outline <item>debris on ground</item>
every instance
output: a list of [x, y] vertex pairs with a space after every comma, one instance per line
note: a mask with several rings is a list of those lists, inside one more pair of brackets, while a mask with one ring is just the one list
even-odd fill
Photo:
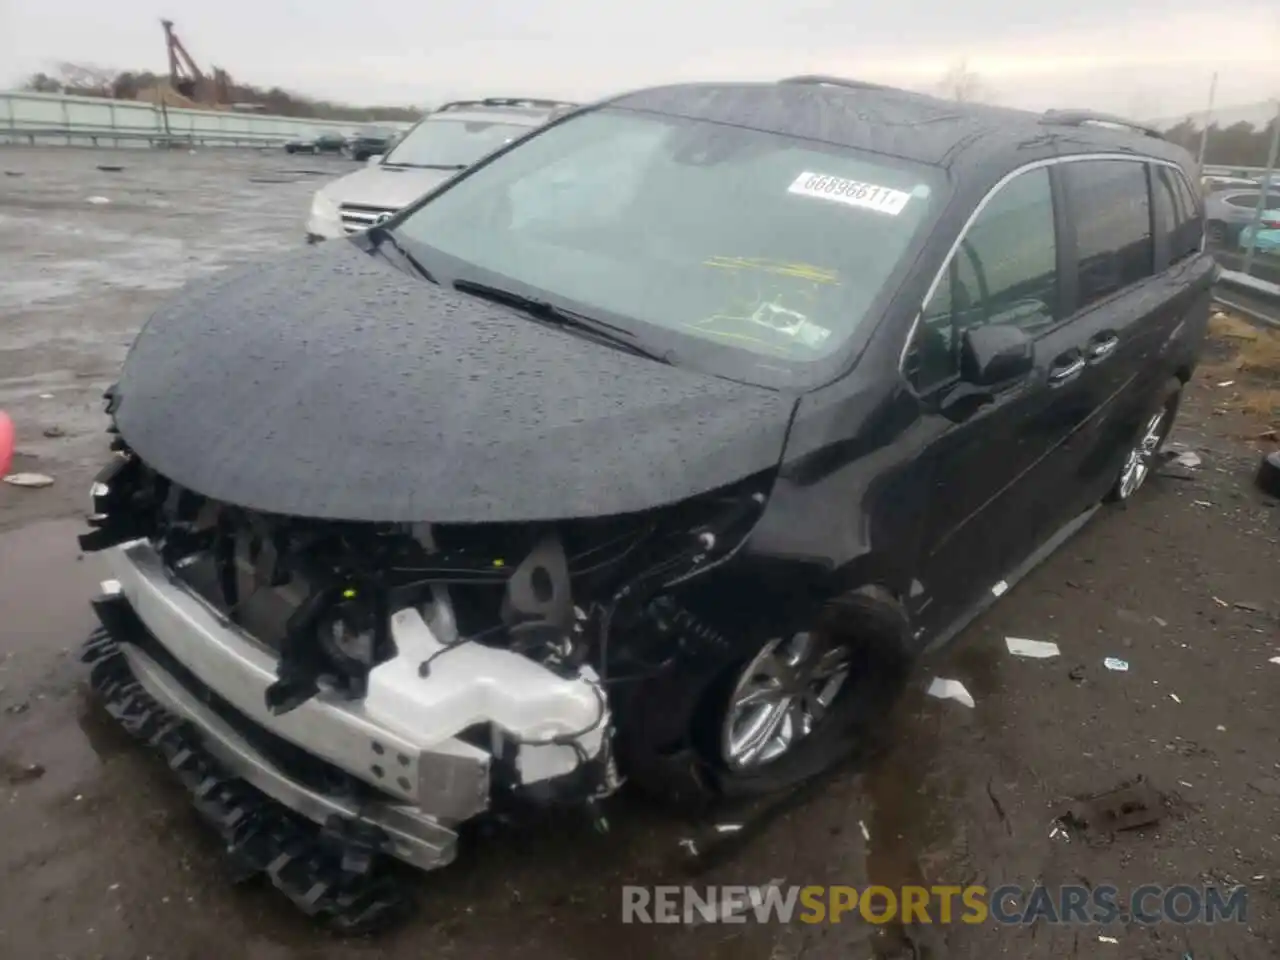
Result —
[[14, 786], [31, 782], [40, 778], [46, 773], [46, 769], [43, 765], [36, 763], [17, 765], [6, 761], [0, 764], [0, 773], [4, 782], [9, 785]]
[[104, 164], [99, 164], [96, 168], [97, 170], [105, 172], [121, 172], [125, 169], [122, 165]]
[[1077, 682], [1085, 680], [1086, 670], [1085, 666], [1081, 664], [1074, 667], [1069, 671], [1068, 675], [1070, 679]]
[[92, 196], [86, 199], [89, 204], [100, 205], [108, 204], [112, 201], [108, 198], [103, 196]]
[[1280, 497], [1280, 450], [1266, 455], [1261, 461], [1255, 479], [1255, 483], [1263, 492], [1275, 497]]
[[683, 838], [679, 840], [679, 845], [684, 849], [692, 856], [698, 856], [698, 851], [697, 846], [694, 840], [690, 838]]
[[1103, 662], [1105, 668], [1112, 671], [1125, 672], [1129, 670], [1129, 665], [1128, 661], [1119, 658], [1111, 657], [1106, 657]]
[[870, 833], [864, 821], [860, 820], [858, 822], [859, 827], [865, 842], [870, 842], [871, 838]]
[[1221, 388], [1225, 388], [1234, 385], [1235, 380], [1225, 380], [1217, 383], [1217, 387]]
[[1152, 621], [1162, 628], [1168, 628], [1168, 622], [1162, 618], [1158, 616], [1152, 616]]
[[970, 708], [974, 708], [976, 704], [972, 696], [963, 684], [958, 680], [939, 678], [934, 678], [925, 692], [930, 696], [940, 699], [952, 699]]
[[1204, 500], [1193, 500], [1193, 505], [1206, 508], [1213, 506], [1212, 502]]
[[1237, 608], [1248, 612], [1259, 613], [1265, 612], [1265, 607], [1258, 603], [1247, 601], [1238, 601], [1233, 604]]
[[1118, 944], [1119, 941], [1115, 938], [1104, 935], [1099, 935], [1098, 938], [1099, 942], [1113, 944]]
[[1158, 823], [1163, 815], [1165, 797], [1142, 776], [1133, 779], [1105, 792], [1078, 797], [1070, 809], [1058, 819], [1063, 825], [1083, 831], [1093, 838], [1102, 838], [1115, 833], [1134, 830]]
[[1182, 702], [1178, 696], [1174, 693], [1170, 693], [1169, 695], [1172, 700], [1177, 703], [1181, 704]]
[[717, 824], [715, 828], [718, 833], [735, 833], [739, 831], [743, 828], [743, 824], [739, 823], [724, 823], [720, 824]]
[[991, 587], [991, 593], [997, 598], [1003, 595], [1008, 589], [1008, 583], [1004, 580], [1000, 581]]
[[42, 393], [38, 395], [40, 399], [45, 400], [49, 400], [54, 399], [55, 394], [49, 393]]
[[1058, 645], [1052, 642], [1041, 641], [1012, 637], [1006, 637], [1006, 643], [1009, 653], [1022, 657], [1036, 659], [1046, 659], [1059, 656], [1060, 652]]
[[1229, 604], [1225, 601], [1221, 599], [1216, 596], [1212, 596], [1211, 599], [1219, 606], [1224, 608], [1229, 607]]
[[1196, 468], [1202, 465], [1202, 460], [1200, 456], [1193, 451], [1185, 451], [1172, 458], [1171, 462], [1180, 466], [1188, 468]]
[[14, 473], [4, 477], [2, 481], [13, 486], [28, 488], [38, 488], [47, 487], [55, 483], [54, 478], [44, 474], [34, 473]]
[[44, 437], [54, 439], [63, 437], [66, 435], [65, 430], [57, 426], [53, 426], [43, 430], [42, 432]]
[[1269, 658], [1269, 662], [1273, 664], [1280, 665], [1280, 656]]

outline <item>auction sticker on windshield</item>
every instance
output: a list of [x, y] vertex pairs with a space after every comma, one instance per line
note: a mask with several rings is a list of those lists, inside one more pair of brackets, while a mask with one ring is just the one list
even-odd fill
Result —
[[911, 197], [910, 193], [860, 181], [808, 171], [804, 171], [798, 176], [788, 189], [791, 194], [813, 197], [873, 210], [895, 216], [900, 214]]

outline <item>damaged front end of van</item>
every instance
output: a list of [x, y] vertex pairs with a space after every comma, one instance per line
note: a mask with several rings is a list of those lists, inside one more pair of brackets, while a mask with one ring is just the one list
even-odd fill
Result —
[[[626, 701], [646, 679], [669, 673], [711, 676], [735, 656], [716, 571], [729, 567], [767, 505], [791, 405], [771, 392], [701, 378], [553, 331], [497, 306], [409, 280], [349, 248], [307, 254], [348, 260], [327, 290], [258, 270], [193, 294], [143, 328], [106, 400], [113, 438], [112, 459], [94, 482], [85, 551], [105, 553], [110, 572], [93, 604], [101, 624], [84, 649], [94, 688], [126, 730], [161, 751], [246, 874], [264, 873], [302, 909], [347, 930], [368, 929], [396, 912], [401, 894], [377, 867], [388, 856], [429, 871], [455, 859], [460, 826], [481, 817], [512, 818], [545, 805], [577, 805], [593, 816], [628, 774], [627, 742], [659, 737]], [[360, 276], [413, 297], [419, 315], [445, 317], [464, 306], [473, 317], [416, 328], [425, 345], [453, 337], [452, 348], [406, 354], [385, 342], [395, 323], [367, 324], [360, 349], [326, 349], [350, 338], [353, 310], [370, 300]], [[476, 351], [456, 339], [496, 334], [511, 348], [486, 363], [490, 388], [474, 398], [452, 363]], [[251, 324], [256, 294], [299, 289], [290, 336]], [[520, 399], [539, 410], [524, 430], [489, 407], [500, 402], [509, 412], [525, 360], [541, 369], [575, 370], [577, 379], [524, 378]], [[562, 399], [577, 388], [598, 396], [602, 379], [631, 396], [588, 413]]]

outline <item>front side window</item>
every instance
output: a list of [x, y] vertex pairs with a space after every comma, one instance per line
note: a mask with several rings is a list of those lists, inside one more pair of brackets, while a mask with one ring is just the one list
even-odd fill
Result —
[[475, 279], [592, 313], [706, 371], [769, 385], [795, 385], [832, 372], [818, 367], [868, 326], [871, 308], [937, 206], [944, 181], [935, 168], [754, 130], [605, 108], [554, 125], [433, 197], [396, 228], [447, 278]]
[[1068, 207], [1075, 224], [1078, 264], [1078, 308], [1083, 308], [1152, 275], [1154, 263], [1150, 204], [1145, 163], [1126, 160], [1088, 160], [1061, 164], [1067, 187]]
[[931, 298], [924, 308], [908, 358], [908, 375], [917, 389], [925, 389], [958, 375], [961, 341], [966, 330], [984, 324], [1011, 324], [1034, 334], [1055, 324], [1057, 299], [1056, 244], [1053, 201], [1048, 170], [1041, 167], [1018, 175], [992, 195], [962, 238]]
[[512, 140], [528, 132], [528, 125], [442, 117], [431, 117], [418, 124], [393, 149], [385, 158], [384, 165], [440, 169], [463, 169]]

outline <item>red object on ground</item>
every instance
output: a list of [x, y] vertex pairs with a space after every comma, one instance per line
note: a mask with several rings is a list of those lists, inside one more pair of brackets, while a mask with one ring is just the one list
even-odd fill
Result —
[[15, 431], [11, 420], [8, 415], [0, 410], [0, 477], [8, 473], [15, 447]]

